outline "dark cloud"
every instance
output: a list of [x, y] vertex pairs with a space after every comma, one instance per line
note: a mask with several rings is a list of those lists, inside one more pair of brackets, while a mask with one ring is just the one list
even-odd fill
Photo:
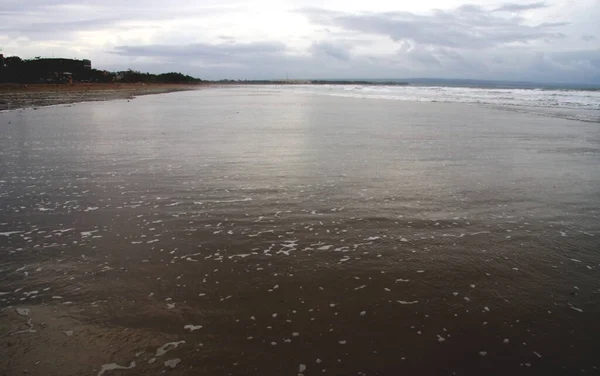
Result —
[[549, 6], [543, 2], [536, 2], [534, 3], [524, 4], [510, 3], [506, 3], [495, 9], [494, 11], [501, 12], [519, 12], [544, 8]]
[[559, 33], [555, 29], [564, 23], [544, 24], [533, 26], [526, 24], [522, 18], [516, 17], [506, 18], [475, 5], [465, 5], [451, 10], [437, 10], [429, 15], [420, 15], [407, 12], [367, 13], [354, 14], [321, 10], [312, 8], [300, 10], [310, 21], [321, 26], [334, 27], [356, 32], [388, 36], [394, 41], [409, 40], [421, 44], [451, 48], [472, 49], [483, 49], [508, 44], [521, 43], [525, 44], [537, 40], [551, 40], [563, 38], [564, 34]]

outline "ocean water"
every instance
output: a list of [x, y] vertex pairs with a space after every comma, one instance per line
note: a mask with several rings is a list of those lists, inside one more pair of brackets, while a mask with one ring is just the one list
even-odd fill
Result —
[[331, 374], [338, 375], [455, 374], [459, 375], [572, 374], [597, 372], [600, 331], [600, 129], [596, 123], [510, 111], [485, 104], [383, 99], [356, 93], [356, 88], [269, 87], [214, 88], [121, 100], [0, 112], [0, 327], [0, 373], [46, 375], [117, 374], [241, 375]]
[[385, 99], [390, 100], [477, 104], [484, 105], [494, 108], [546, 116], [600, 123], [600, 90], [553, 89], [535, 88], [516, 88], [425, 86], [412, 85], [406, 86], [376, 86], [354, 85], [326, 85], [320, 86], [302, 85], [286, 88], [294, 92], [368, 99]]

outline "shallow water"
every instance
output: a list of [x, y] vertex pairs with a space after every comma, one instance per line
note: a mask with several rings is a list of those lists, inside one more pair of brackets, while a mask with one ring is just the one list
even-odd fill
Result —
[[[600, 128], [595, 124], [496, 110], [476, 105], [347, 98], [300, 93], [277, 87], [238, 87], [142, 97], [131, 101], [98, 102], [0, 113], [0, 306], [63, 305], [81, 307], [87, 321], [101, 328], [141, 330], [157, 341], [155, 346], [124, 338], [108, 361], [129, 367], [133, 353], [143, 352], [132, 369], [110, 369], [111, 374], [159, 373], [174, 356], [176, 374], [246, 375], [325, 374], [565, 374], [597, 372], [600, 328], [600, 254]], [[155, 353], [161, 345], [185, 340], [163, 357]], [[15, 364], [7, 360], [0, 368], [16, 373]], [[100, 371], [102, 364], [89, 364], [89, 373]]]

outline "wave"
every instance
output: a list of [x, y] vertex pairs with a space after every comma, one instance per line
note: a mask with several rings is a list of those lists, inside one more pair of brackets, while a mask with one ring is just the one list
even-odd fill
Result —
[[450, 103], [461, 103], [483, 105], [525, 113], [574, 120], [600, 123], [600, 91], [589, 90], [531, 88], [480, 88], [429, 86], [384, 86], [326, 85], [318, 86], [298, 85], [290, 88], [297, 92], [312, 94], [353, 98]]

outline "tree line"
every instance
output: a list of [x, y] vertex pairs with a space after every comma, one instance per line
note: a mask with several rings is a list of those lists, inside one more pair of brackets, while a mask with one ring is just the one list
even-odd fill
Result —
[[116, 82], [121, 83], [169, 83], [184, 84], [201, 83], [203, 80], [176, 72], [163, 73], [159, 74], [144, 73], [130, 69], [126, 71], [114, 72], [92, 69], [90, 65], [86, 66], [86, 62], [91, 63], [87, 60], [59, 59], [43, 59], [39, 58], [31, 59], [22, 59], [16, 55], [0, 59], [0, 82], [11, 83], [62, 83], [83, 82], [106, 83]]

